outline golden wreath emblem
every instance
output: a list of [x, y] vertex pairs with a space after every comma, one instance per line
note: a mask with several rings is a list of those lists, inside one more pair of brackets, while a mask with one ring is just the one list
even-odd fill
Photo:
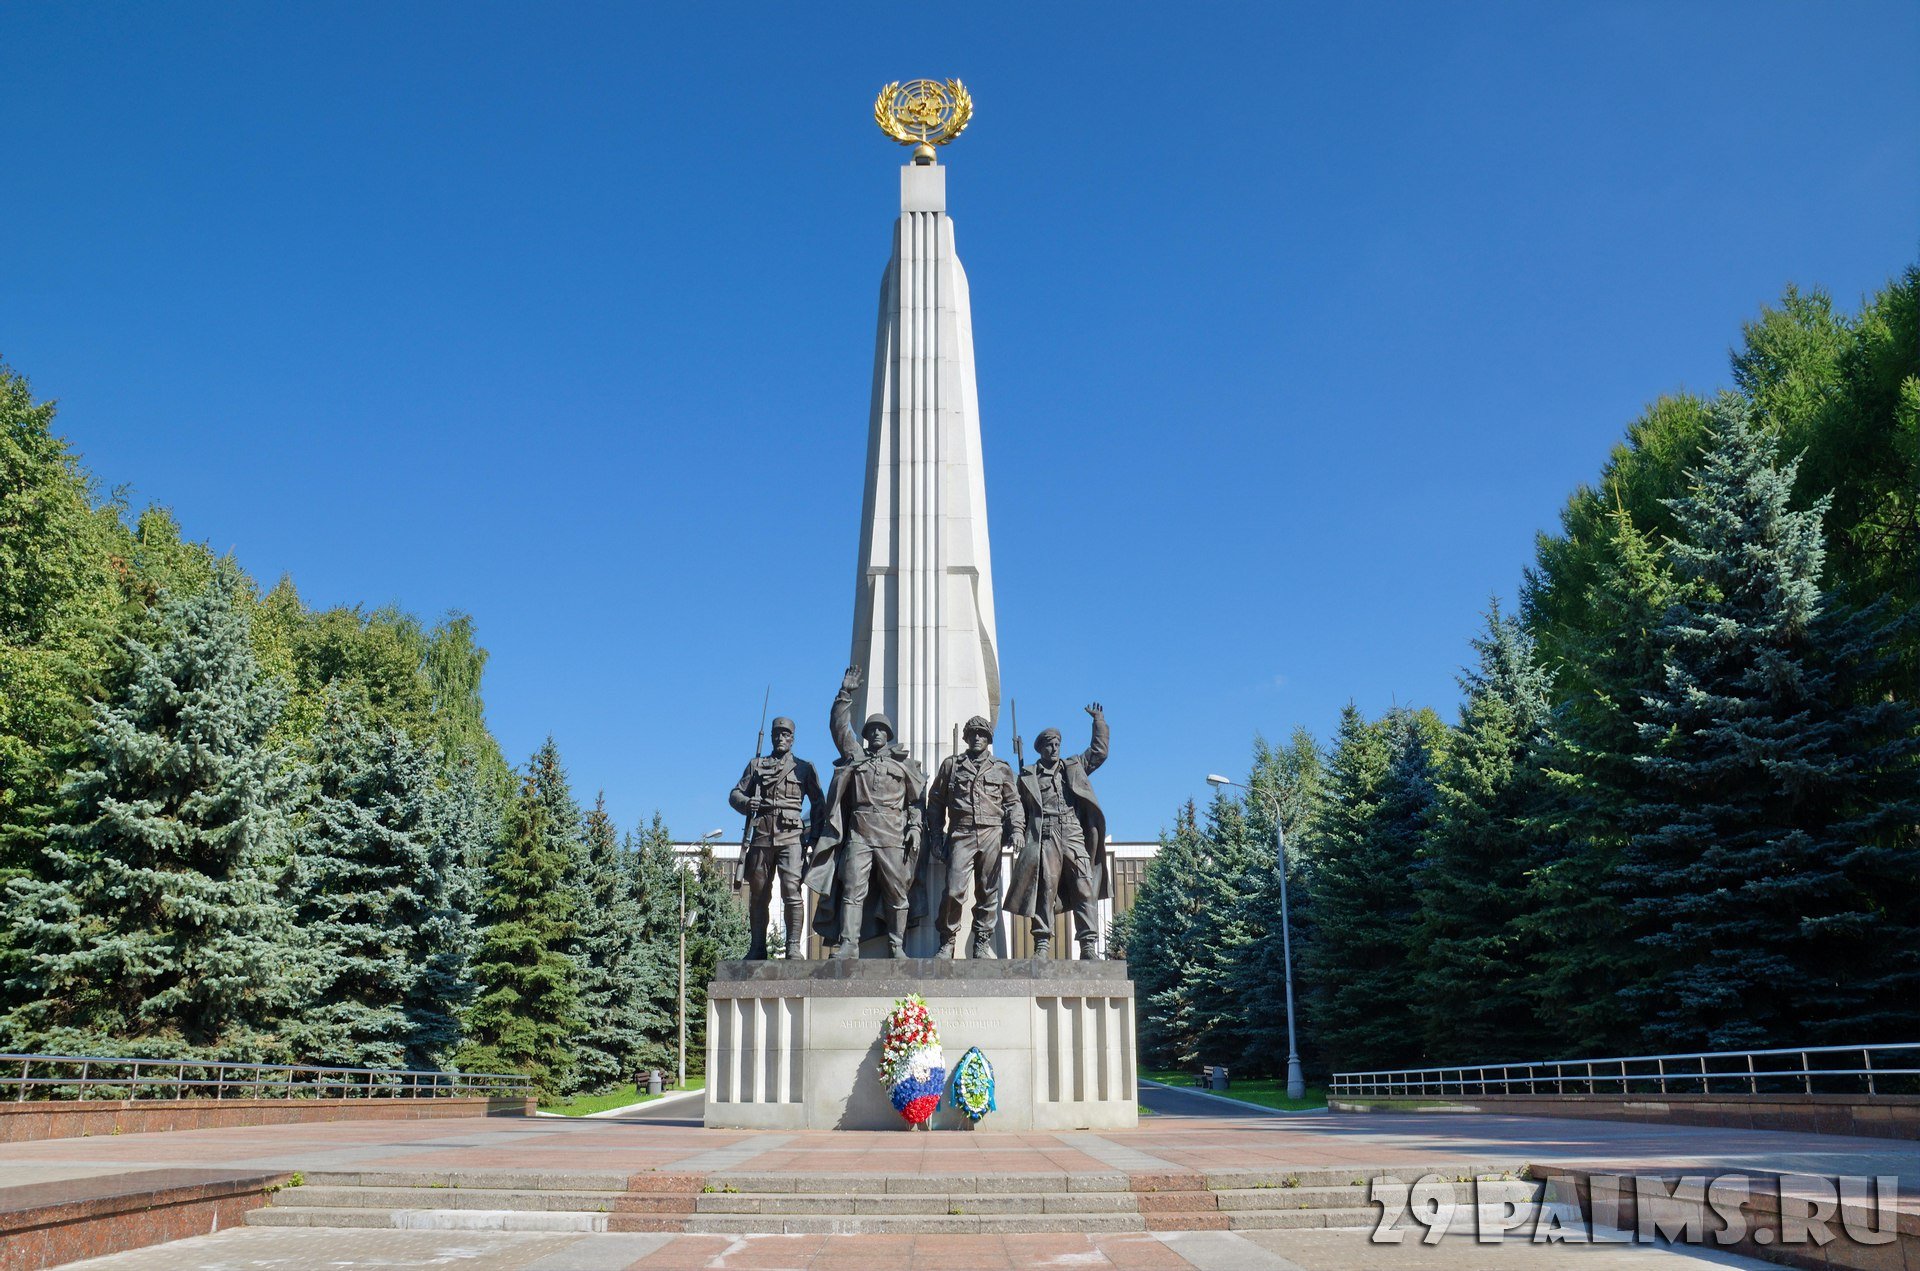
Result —
[[945, 145], [964, 131], [971, 119], [973, 101], [959, 80], [937, 81], [921, 79], [904, 83], [890, 83], [879, 92], [874, 109], [876, 124], [891, 138], [904, 145]]

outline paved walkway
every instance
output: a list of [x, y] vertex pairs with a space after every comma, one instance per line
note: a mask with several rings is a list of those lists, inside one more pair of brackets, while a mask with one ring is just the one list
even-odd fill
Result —
[[[134, 1170], [214, 1168], [303, 1171], [500, 1171], [502, 1176], [584, 1171], [872, 1176], [1193, 1172], [1306, 1169], [1417, 1170], [1424, 1163], [1481, 1162], [1488, 1171], [1556, 1164], [1711, 1172], [1733, 1169], [1898, 1178], [1904, 1195], [1920, 1194], [1920, 1144], [1879, 1139], [1461, 1114], [1261, 1115], [1175, 1092], [1143, 1092], [1150, 1113], [1135, 1131], [1000, 1133], [817, 1132], [759, 1133], [703, 1129], [694, 1100], [644, 1116], [589, 1120], [493, 1119], [320, 1123], [7, 1144], [0, 1188]], [[1001, 1268], [1197, 1267], [1207, 1271], [1338, 1271], [1586, 1267], [1591, 1271], [1679, 1271], [1704, 1264], [1653, 1248], [1371, 1244], [1361, 1231], [1159, 1231], [1100, 1234], [915, 1235], [742, 1235], [306, 1230], [251, 1227], [74, 1265], [94, 1271], [171, 1271], [175, 1268], [457, 1267], [480, 1271], [567, 1271], [667, 1267]], [[1754, 1268], [1763, 1264], [1719, 1257], [1720, 1264]]]
[[69, 1271], [241, 1271], [242, 1267], [294, 1271], [453, 1267], [465, 1271], [693, 1271], [697, 1269], [857, 1271], [1337, 1271], [1676, 1271], [1780, 1271], [1769, 1264], [1729, 1256], [1622, 1246], [1490, 1246], [1449, 1238], [1436, 1247], [1368, 1245], [1362, 1232], [1180, 1232], [1091, 1235], [923, 1236], [686, 1235], [566, 1235], [245, 1228], [68, 1265]]

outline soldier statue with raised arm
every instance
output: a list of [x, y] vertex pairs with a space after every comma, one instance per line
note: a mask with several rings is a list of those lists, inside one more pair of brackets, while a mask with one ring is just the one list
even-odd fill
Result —
[[902, 958], [910, 908], [910, 893], [923, 832], [924, 773], [903, 747], [895, 745], [893, 724], [884, 713], [873, 713], [857, 735], [851, 724], [852, 697], [864, 678], [858, 667], [848, 667], [829, 715], [833, 736], [840, 753], [827, 794], [825, 827], [814, 847], [805, 883], [823, 897], [816, 907], [814, 929], [831, 946], [833, 959], [858, 957], [868, 889], [877, 884], [882, 909], [881, 922], [891, 957]]
[[792, 754], [796, 726], [790, 718], [778, 717], [772, 721], [772, 754], [751, 760], [728, 800], [733, 808], [747, 817], [747, 843], [739, 874], [749, 893], [750, 946], [745, 956], [750, 961], [768, 957], [767, 938], [774, 878], [777, 874], [784, 905], [785, 956], [790, 959], [804, 958], [806, 907], [802, 879], [807, 851], [822, 830], [824, 799], [813, 764]]
[[1085, 707], [1092, 720], [1092, 740], [1083, 754], [1061, 758], [1061, 732], [1049, 727], [1036, 738], [1037, 761], [1023, 769], [1018, 781], [1025, 817], [1026, 840], [1013, 868], [1007, 912], [1030, 917], [1035, 957], [1047, 955], [1056, 912], [1071, 911], [1081, 959], [1096, 959], [1099, 945], [1098, 902], [1111, 894], [1106, 861], [1106, 820], [1087, 777], [1109, 756], [1109, 731], [1099, 702]]
[[1012, 767], [991, 752], [992, 725], [985, 717], [975, 715], [963, 727], [964, 752], [944, 759], [928, 793], [927, 825], [945, 847], [944, 893], [937, 924], [939, 947], [935, 957], [955, 957], [958, 928], [969, 889], [973, 894], [971, 958], [993, 958], [993, 940], [1001, 909], [1001, 862], [1004, 848], [1020, 844], [1026, 820]]

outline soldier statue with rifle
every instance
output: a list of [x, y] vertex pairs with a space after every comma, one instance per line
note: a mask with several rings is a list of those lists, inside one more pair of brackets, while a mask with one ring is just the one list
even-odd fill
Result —
[[1030, 918], [1035, 957], [1047, 955], [1056, 911], [1072, 912], [1081, 959], [1097, 958], [1099, 941], [1098, 902], [1112, 895], [1107, 867], [1105, 818], [1087, 777], [1109, 756], [1109, 730], [1099, 702], [1085, 707], [1092, 720], [1091, 746], [1080, 755], [1061, 758], [1061, 732], [1049, 727], [1036, 738], [1037, 761], [1023, 768], [1018, 781], [1025, 816], [1026, 840], [1013, 868], [1006, 910]]
[[991, 752], [993, 728], [987, 718], [975, 715], [961, 729], [966, 750], [943, 761], [928, 793], [927, 825], [945, 848], [945, 890], [937, 922], [939, 959], [955, 957], [958, 928], [968, 892], [973, 891], [971, 958], [993, 958], [993, 940], [1001, 909], [1001, 861], [1003, 850], [1022, 841], [1025, 819], [1012, 768]]
[[823, 822], [824, 800], [813, 764], [791, 753], [796, 729], [791, 718], [779, 717], [772, 722], [772, 754], [762, 758], [758, 742], [755, 756], [728, 797], [732, 807], [746, 817], [740, 877], [736, 878], [736, 888], [744, 881], [749, 894], [750, 945], [745, 958], [760, 961], [768, 956], [768, 928], [774, 879], [777, 873], [784, 904], [785, 956], [791, 960], [805, 957], [806, 902], [802, 881], [807, 851], [819, 835]]

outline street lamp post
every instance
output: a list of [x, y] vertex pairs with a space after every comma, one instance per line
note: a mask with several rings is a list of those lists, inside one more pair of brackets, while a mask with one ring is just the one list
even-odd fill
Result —
[[[685, 1089], [687, 1081], [686, 1033], [686, 937], [692, 916], [697, 916], [697, 909], [690, 917], [686, 903], [686, 866], [683, 862], [678, 868], [680, 889], [679, 906], [678, 1045], [678, 1088]], [[696, 844], [703, 850], [726, 832], [717, 828], [700, 837]]]
[[1305, 1096], [1305, 1083], [1297, 1047], [1288, 895], [1286, 854], [1280, 804], [1277, 797], [1217, 774], [1209, 774], [1206, 781], [1213, 786], [1238, 788], [1267, 802], [1271, 809], [1275, 823], [1277, 866], [1280, 882], [1283, 958], [1288, 1045], [1287, 1066], [1287, 1095], [1290, 1100], [1302, 1100]]

